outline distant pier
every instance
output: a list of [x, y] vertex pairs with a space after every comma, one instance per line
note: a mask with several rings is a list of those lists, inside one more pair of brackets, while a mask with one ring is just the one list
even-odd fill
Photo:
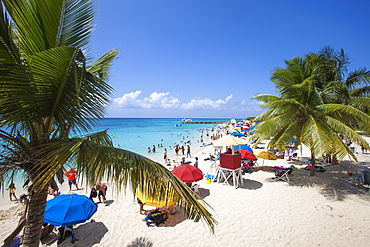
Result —
[[181, 121], [181, 124], [225, 124], [228, 122], [224, 122], [208, 121]]

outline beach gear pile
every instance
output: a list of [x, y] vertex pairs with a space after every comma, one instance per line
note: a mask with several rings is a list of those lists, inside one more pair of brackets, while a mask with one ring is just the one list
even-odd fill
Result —
[[154, 211], [149, 213], [143, 220], [144, 221], [145, 221], [147, 226], [149, 227], [160, 226], [160, 225], [165, 223], [165, 222], [168, 218], [166, 213], [162, 212], [159, 210], [154, 210]]

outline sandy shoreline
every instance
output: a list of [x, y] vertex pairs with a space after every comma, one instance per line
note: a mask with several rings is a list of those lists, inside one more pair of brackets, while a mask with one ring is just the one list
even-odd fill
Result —
[[[317, 177], [308, 177], [309, 171], [302, 169], [294, 171], [290, 183], [274, 181], [272, 173], [260, 171], [243, 175], [244, 185], [239, 189], [219, 183], [206, 184], [204, 180], [197, 182], [200, 186], [200, 193], [204, 200], [212, 206], [214, 215], [219, 224], [215, 227], [215, 234], [211, 235], [208, 228], [201, 222], [196, 223], [186, 219], [182, 212], [171, 217], [166, 223], [167, 227], [147, 227], [142, 220], [143, 216], [138, 213], [139, 209], [138, 205], [130, 194], [115, 194], [113, 186], [109, 188], [108, 194], [109, 206], [100, 204], [97, 213], [93, 216], [94, 222], [88, 222], [76, 226], [76, 235], [79, 240], [72, 246], [203, 246], [207, 247], [226, 246], [366, 246], [370, 239], [370, 201], [366, 188], [352, 184], [352, 178], [348, 176], [348, 170], [357, 174], [370, 166], [370, 154], [364, 154], [358, 153], [359, 162], [355, 164], [346, 159], [341, 166], [327, 166], [327, 171], [323, 173], [317, 173]], [[308, 150], [302, 149], [302, 156], [298, 161], [287, 161], [279, 159], [275, 161], [264, 161], [265, 166], [282, 166], [287, 167], [293, 164], [299, 167], [304, 167], [309, 156]], [[207, 146], [193, 153], [191, 160], [198, 155], [200, 169], [206, 174], [211, 162], [203, 160], [213, 151], [213, 146]], [[9, 234], [18, 221], [18, 217], [14, 212], [8, 219], [0, 221], [1, 229], [1, 240]], [[71, 246], [70, 242], [66, 241], [60, 246]], [[79, 194], [86, 194], [86, 190], [79, 190]], [[55, 242], [52, 246], [57, 246]]]

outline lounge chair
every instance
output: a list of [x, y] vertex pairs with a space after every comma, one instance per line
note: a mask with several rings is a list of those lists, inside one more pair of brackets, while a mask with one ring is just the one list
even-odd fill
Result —
[[282, 169], [275, 171], [276, 178], [275, 176], [275, 181], [279, 181], [279, 180], [287, 182], [289, 182], [289, 175], [291, 174], [295, 167], [293, 166], [290, 167], [285, 169]]

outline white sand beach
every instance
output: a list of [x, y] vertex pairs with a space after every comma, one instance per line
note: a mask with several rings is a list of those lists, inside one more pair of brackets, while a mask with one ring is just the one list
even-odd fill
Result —
[[[243, 175], [244, 185], [236, 189], [232, 186], [216, 183], [206, 184], [204, 180], [198, 181], [200, 194], [213, 209], [210, 209], [218, 223], [215, 229], [215, 233], [211, 234], [209, 228], [201, 222], [196, 223], [186, 218], [181, 210], [168, 219], [164, 227], [149, 227], [141, 220], [145, 217], [139, 214], [139, 206], [131, 194], [115, 194], [113, 185], [109, 184], [108, 196], [109, 204], [99, 204], [97, 213], [91, 218], [96, 222], [87, 222], [76, 226], [75, 231], [76, 237], [80, 240], [72, 245], [68, 239], [59, 246], [154, 246], [158, 247], [169, 246], [205, 247], [234, 246], [367, 246], [370, 241], [370, 198], [366, 187], [354, 185], [348, 173], [350, 171], [356, 174], [370, 166], [370, 154], [362, 154], [359, 149], [358, 163], [353, 163], [348, 160], [343, 161], [340, 166], [326, 166], [327, 172], [318, 172], [316, 177], [309, 177], [309, 171], [302, 169], [294, 170], [289, 183], [272, 179], [275, 175], [270, 172], [260, 171]], [[0, 224], [2, 230], [0, 234], [2, 240], [13, 230], [18, 220], [17, 212], [20, 208], [13, 208], [6, 213], [2, 212]], [[292, 164], [298, 167], [304, 167], [309, 157], [308, 149], [303, 149], [298, 161], [287, 161], [280, 159], [274, 161], [266, 160], [263, 166], [281, 166], [288, 167]], [[199, 149], [197, 154], [190, 160], [194, 161], [195, 156], [199, 157], [199, 167], [205, 174], [212, 162], [203, 160], [213, 151], [213, 145]], [[75, 192], [88, 195], [88, 191], [81, 190]], [[61, 192], [67, 192], [69, 188], [63, 187]], [[58, 246], [55, 241], [49, 246]]]

